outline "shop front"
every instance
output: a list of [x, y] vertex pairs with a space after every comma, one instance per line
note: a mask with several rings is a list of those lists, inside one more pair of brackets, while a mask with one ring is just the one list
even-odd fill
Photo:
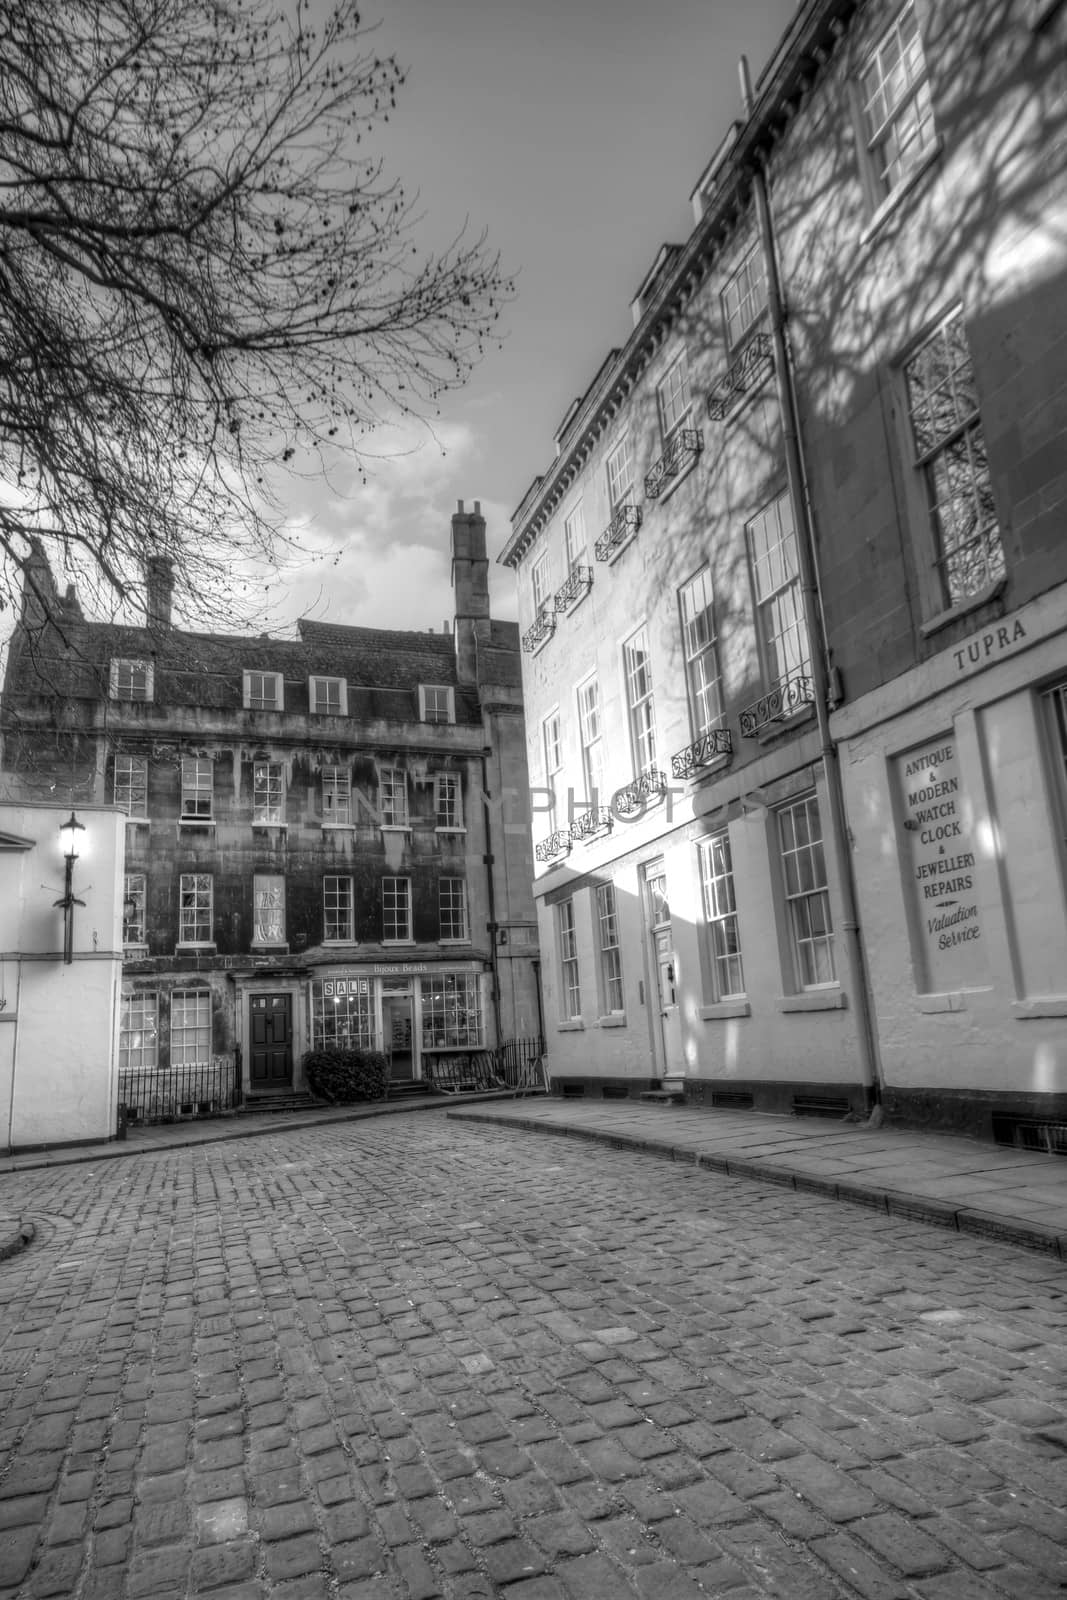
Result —
[[391, 1081], [420, 1080], [430, 1074], [432, 1059], [460, 1051], [479, 1050], [494, 1042], [487, 1037], [489, 971], [474, 961], [461, 963], [371, 963], [317, 970], [308, 985], [310, 1047], [380, 1050], [389, 1058]]

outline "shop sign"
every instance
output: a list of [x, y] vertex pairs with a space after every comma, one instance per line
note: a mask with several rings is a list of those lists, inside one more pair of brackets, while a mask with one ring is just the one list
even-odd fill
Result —
[[325, 979], [322, 983], [323, 998], [338, 998], [357, 995], [367, 995], [370, 991], [370, 984], [367, 978], [341, 978], [337, 979]]
[[915, 925], [920, 934], [927, 992], [945, 992], [983, 982], [986, 970], [970, 808], [962, 789], [955, 737], [949, 734], [897, 759], [906, 834], [909, 841], [908, 864]]

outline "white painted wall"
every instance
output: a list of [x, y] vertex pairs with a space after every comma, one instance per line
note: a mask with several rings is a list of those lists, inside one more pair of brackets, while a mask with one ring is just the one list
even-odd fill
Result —
[[0, 833], [30, 845], [0, 847], [0, 999], [6, 1002], [0, 1010], [0, 1150], [113, 1138], [117, 1111], [117, 1051], [122, 962], [121, 931], [124, 860], [124, 816], [112, 807], [76, 807], [78, 818], [85, 826], [74, 874], [74, 894], [86, 903], [74, 911], [74, 959], [69, 966], [63, 962], [63, 912], [52, 904], [64, 894], [64, 867], [58, 828], [70, 813], [70, 806], [0, 804]]

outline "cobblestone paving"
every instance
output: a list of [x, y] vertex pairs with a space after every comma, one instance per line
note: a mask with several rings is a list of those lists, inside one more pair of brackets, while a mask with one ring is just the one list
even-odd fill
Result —
[[696, 1600], [700, 1595], [791, 1600], [1044, 1600], [1067, 1584], [1067, 1274], [1042, 1256], [622, 1151], [412, 1116], [7, 1178], [1, 1203], [36, 1220], [38, 1243], [0, 1266], [0, 1595], [118, 1600], [210, 1594], [217, 1600], [475, 1600]]

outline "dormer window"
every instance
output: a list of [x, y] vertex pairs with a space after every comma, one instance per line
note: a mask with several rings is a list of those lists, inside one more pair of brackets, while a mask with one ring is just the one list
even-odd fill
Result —
[[309, 705], [312, 713], [318, 715], [347, 715], [347, 684], [345, 679], [337, 677], [313, 676], [309, 680]]
[[121, 701], [151, 701], [153, 697], [154, 666], [152, 662], [132, 659], [118, 658], [110, 662], [110, 698]]
[[419, 685], [419, 714], [422, 721], [433, 723], [455, 723], [454, 691], [451, 686]]
[[253, 671], [248, 670], [243, 673], [243, 704], [246, 709], [274, 711], [281, 711], [283, 707], [283, 681], [280, 673]]

